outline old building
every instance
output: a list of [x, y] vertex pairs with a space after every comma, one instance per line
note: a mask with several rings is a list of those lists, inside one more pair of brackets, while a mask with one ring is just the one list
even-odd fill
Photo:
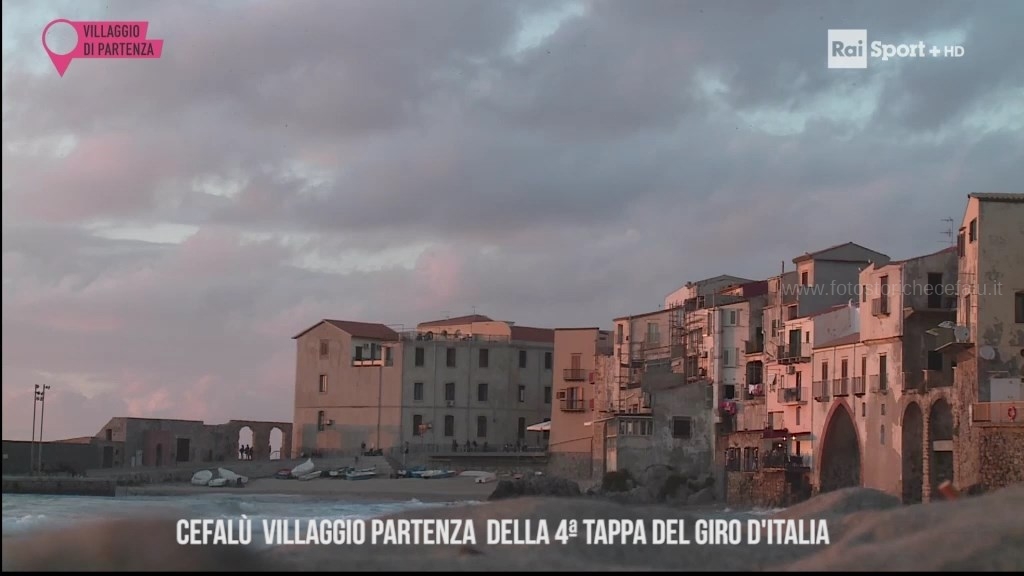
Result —
[[401, 439], [403, 345], [397, 332], [382, 324], [335, 320], [323, 320], [295, 336], [296, 346], [296, 366], [293, 452], [299, 455], [355, 453], [362, 447], [389, 447], [397, 445]]
[[412, 450], [441, 451], [484, 451], [512, 449], [543, 449], [548, 435], [543, 430], [531, 431], [530, 427], [551, 418], [555, 330], [518, 326], [511, 322], [495, 321], [481, 314], [420, 323], [415, 331], [401, 334], [404, 347], [402, 385], [402, 438]]
[[[606, 449], [602, 443], [603, 433], [595, 431], [594, 423], [602, 412], [597, 402], [596, 382], [602, 380], [595, 372], [609, 364], [601, 359], [612, 355], [610, 333], [595, 327], [582, 328], [559, 328], [554, 331], [553, 384], [555, 396], [550, 415], [549, 469], [554, 473], [575, 478], [589, 478], [593, 476], [595, 464], [594, 453], [604, 454]], [[602, 469], [607, 466], [602, 460]]]
[[[959, 265], [957, 315], [956, 324], [945, 331], [952, 331], [952, 340], [939, 348], [955, 360], [952, 429], [954, 483], [962, 487], [976, 485], [998, 487], [1024, 480], [1024, 393], [1021, 379], [1024, 374], [1024, 249], [1024, 194], [979, 194], [969, 195], [957, 243]], [[933, 427], [925, 413], [924, 433], [930, 434]], [[942, 442], [945, 436], [929, 437], [925, 441]]]

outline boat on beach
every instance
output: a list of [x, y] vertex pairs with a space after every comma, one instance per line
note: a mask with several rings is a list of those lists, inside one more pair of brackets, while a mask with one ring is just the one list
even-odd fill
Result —
[[303, 481], [307, 481], [319, 478], [323, 475], [323, 471], [311, 471], [313, 472], [308, 472], [304, 474], [297, 477], [298, 480]]
[[207, 486], [213, 478], [213, 473], [209, 470], [200, 470], [195, 472], [191, 479], [191, 484], [198, 486]]
[[214, 478], [209, 481], [207, 485], [210, 487], [223, 487], [227, 485], [227, 479], [220, 477]]
[[344, 475], [347, 480], [361, 480], [370, 479], [376, 477], [376, 468], [365, 468], [367, 469], [351, 470]]
[[450, 470], [428, 470], [421, 473], [420, 477], [424, 479], [433, 479], [450, 478], [455, 476], [455, 472]]
[[307, 461], [297, 465], [291, 471], [291, 475], [296, 478], [301, 478], [301, 477], [314, 471], [315, 469], [315, 465], [311, 459], [307, 459]]

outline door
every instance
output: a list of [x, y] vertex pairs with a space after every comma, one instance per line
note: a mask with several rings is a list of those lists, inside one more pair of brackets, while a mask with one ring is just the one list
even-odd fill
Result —
[[113, 466], [114, 448], [111, 446], [106, 446], [103, 448], [102, 463], [102, 468], [112, 468]]
[[526, 422], [525, 418], [520, 417], [518, 420], [518, 439], [522, 440], [525, 439], [526, 433]]
[[789, 346], [788, 355], [789, 357], [800, 356], [801, 336], [801, 330], [789, 330]]

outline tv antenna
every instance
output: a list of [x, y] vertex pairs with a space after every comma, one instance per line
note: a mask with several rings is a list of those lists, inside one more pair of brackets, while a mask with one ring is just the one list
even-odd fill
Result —
[[950, 245], [954, 245], [956, 237], [955, 222], [953, 218], [945, 218], [941, 220], [947, 224], [947, 228], [941, 233], [948, 237], [946, 242]]

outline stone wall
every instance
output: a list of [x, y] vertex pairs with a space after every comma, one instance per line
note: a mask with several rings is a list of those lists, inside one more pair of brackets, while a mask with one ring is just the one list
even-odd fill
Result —
[[1024, 427], [1016, 426], [978, 427], [979, 446], [977, 451], [980, 455], [980, 476], [981, 482], [988, 490], [1004, 487], [1012, 484], [1024, 482]]
[[550, 452], [548, 458], [547, 470], [550, 475], [579, 480], [586, 479], [592, 479], [592, 453], [588, 452]]
[[727, 472], [727, 488], [726, 501], [729, 506], [773, 508], [785, 506], [790, 502], [790, 495], [785, 470], [762, 470], [754, 472]]

